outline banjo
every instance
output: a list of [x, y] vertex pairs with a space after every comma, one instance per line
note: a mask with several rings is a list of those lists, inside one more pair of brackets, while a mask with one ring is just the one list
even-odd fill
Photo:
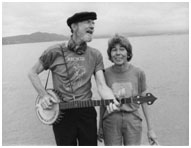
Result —
[[[47, 93], [53, 97], [59, 103], [53, 103], [52, 108], [50, 109], [43, 109], [41, 105], [41, 100], [43, 99], [39, 96], [38, 95], [35, 104], [35, 109], [38, 119], [43, 123], [47, 125], [50, 125], [58, 123], [64, 114], [65, 113], [61, 113], [60, 110], [71, 109], [78, 108], [82, 108], [100, 106], [104, 106], [108, 105], [113, 102], [113, 99], [103, 100], [91, 100], [79, 101], [75, 101], [69, 102], [63, 101], [61, 93], [54, 89], [46, 89]], [[130, 103], [141, 104], [146, 102], [148, 105], [152, 105], [157, 98], [152, 95], [151, 93], [147, 93], [146, 96], [136, 96], [128, 98], [123, 98], [119, 100], [120, 104], [125, 104]]]

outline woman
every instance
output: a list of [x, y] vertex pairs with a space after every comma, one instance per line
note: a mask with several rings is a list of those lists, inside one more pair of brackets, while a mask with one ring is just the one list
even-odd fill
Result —
[[[129, 63], [132, 58], [132, 47], [129, 41], [125, 37], [118, 35], [116, 35], [110, 39], [108, 43], [108, 48], [107, 52], [109, 57], [109, 60], [115, 64], [105, 70], [105, 76], [107, 84], [113, 91], [116, 97], [119, 98], [130, 97], [138, 95], [144, 96], [146, 93], [146, 82], [145, 73], [140, 69]], [[105, 145], [141, 145], [142, 123], [142, 119], [138, 111], [139, 105], [132, 103], [124, 104], [119, 107], [119, 111], [111, 112], [111, 113], [103, 107], [100, 108], [100, 123], [99, 138], [103, 137]], [[151, 145], [157, 144], [156, 136], [153, 130], [150, 119], [148, 110], [147, 103], [143, 103], [141, 106], [146, 120], [148, 132], [148, 140]]]

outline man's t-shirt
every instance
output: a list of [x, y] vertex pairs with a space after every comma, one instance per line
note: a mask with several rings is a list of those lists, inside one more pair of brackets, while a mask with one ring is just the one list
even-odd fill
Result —
[[[74, 99], [71, 97], [75, 96], [75, 100], [86, 100], [91, 99], [92, 95], [91, 88], [91, 76], [97, 72], [97, 71], [102, 70], [104, 69], [103, 60], [103, 58], [100, 52], [96, 49], [92, 48], [88, 46], [86, 52], [82, 55], [78, 55], [72, 51], [68, 50], [65, 44], [59, 44], [48, 48], [48, 49], [44, 51], [40, 58], [39, 58], [45, 70], [49, 69], [52, 71], [53, 87], [57, 90], [64, 94], [65, 100], [70, 101]], [[64, 58], [61, 49], [62, 50], [64, 51], [65, 61]], [[67, 72], [65, 63], [66, 65], [67, 63], [68, 72]], [[65, 62], [66, 59], [66, 64]], [[71, 81], [71, 86], [70, 84]]]

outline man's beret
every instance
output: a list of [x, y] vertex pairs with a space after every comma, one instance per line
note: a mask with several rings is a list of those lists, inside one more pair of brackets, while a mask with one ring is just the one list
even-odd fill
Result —
[[81, 13], [76, 13], [72, 16], [67, 19], [67, 23], [70, 28], [71, 26], [72, 23], [76, 23], [91, 19], [92, 20], [96, 20], [97, 18], [97, 16], [95, 12], [79, 12]]

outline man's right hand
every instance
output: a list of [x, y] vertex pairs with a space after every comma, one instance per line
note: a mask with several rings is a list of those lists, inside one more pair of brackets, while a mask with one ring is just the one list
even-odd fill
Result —
[[41, 101], [41, 105], [44, 110], [46, 110], [51, 109], [53, 104], [56, 103], [58, 103], [57, 100], [48, 94], [47, 94], [43, 96]]
[[120, 110], [119, 105], [120, 107], [120, 103], [115, 99], [113, 99], [113, 103], [109, 103], [111, 104], [107, 105], [107, 109], [108, 113], [111, 113], [115, 111], [119, 111]]
[[[114, 111], [119, 111], [120, 110], [120, 106], [121, 104], [115, 99], [113, 99], [113, 103], [110, 103], [107, 107], [108, 113], [112, 113]], [[126, 93], [125, 94], [125, 89], [123, 88], [116, 93], [118, 94], [115, 94], [115, 97], [119, 99], [120, 101], [121, 99], [121, 98], [125, 97]]]

